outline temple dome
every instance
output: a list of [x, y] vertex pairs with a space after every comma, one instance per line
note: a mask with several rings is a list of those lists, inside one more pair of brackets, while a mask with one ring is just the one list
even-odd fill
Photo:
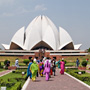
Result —
[[[72, 38], [70, 36], [66, 30], [61, 27], [59, 27], [59, 31], [57, 28], [51, 20], [46, 16], [40, 16], [42, 15], [38, 16], [34, 19], [32, 21], [25, 30], [25, 28], [23, 27], [17, 31], [11, 40], [10, 45], [7, 46], [6, 44], [2, 44], [5, 49], [16, 50], [20, 49], [23, 50], [34, 50], [42, 48], [52, 50], [61, 50], [65, 49], [65, 50], [69, 49], [72, 50], [75, 48], [73, 47], [77, 48], [74, 46]], [[77, 49], [79, 48], [78, 46]]]

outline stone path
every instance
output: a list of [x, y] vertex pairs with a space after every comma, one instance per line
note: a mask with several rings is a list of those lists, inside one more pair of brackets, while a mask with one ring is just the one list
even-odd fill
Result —
[[9, 73], [13, 71], [11, 70], [7, 70], [0, 72], [0, 77]]
[[90, 73], [90, 70], [86, 70], [87, 73]]
[[45, 76], [43, 77], [37, 77], [36, 82], [32, 82], [32, 80], [29, 81], [29, 84], [28, 84], [26, 89], [24, 90], [90, 90], [90, 89], [77, 81], [65, 74], [64, 75], [60, 75], [59, 70], [56, 71], [56, 76], [52, 76], [49, 81], [47, 81], [45, 80]]

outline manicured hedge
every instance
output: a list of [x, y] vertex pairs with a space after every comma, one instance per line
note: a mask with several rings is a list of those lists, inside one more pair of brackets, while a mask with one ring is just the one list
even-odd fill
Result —
[[25, 63], [27, 65], [29, 63], [29, 59], [24, 59], [23, 63]]
[[[71, 69], [67, 68], [66, 71], [67, 72], [71, 75], [77, 78], [82, 81], [89, 81], [90, 83], [90, 76], [85, 75], [87, 76], [85, 76], [81, 75], [84, 74], [85, 74], [85, 71], [79, 71], [77, 68], [76, 71], [74, 67], [74, 69]], [[82, 74], [80, 75], [77, 73], [79, 72], [83, 73]]]
[[[76, 71], [74, 71], [70, 72], [71, 75], [77, 78], [82, 81], [90, 81], [90, 76], [85, 76], [79, 75], [76, 73], [74, 72]], [[84, 71], [79, 71], [82, 72], [84, 73]]]
[[65, 65], [65, 67], [72, 67], [74, 65]]
[[[16, 75], [13, 77], [6, 76], [4, 80], [4, 78], [0, 78], [0, 86], [5, 86], [9, 89], [10, 87], [10, 90], [21, 90], [21, 88], [23, 85], [25, 81], [26, 79], [27, 81], [27, 74], [26, 73], [27, 69], [17, 69], [19, 70], [12, 71], [11, 75], [13, 73]], [[22, 77], [22, 72], [26, 72], [25, 73]], [[17, 77], [17, 75], [20, 75], [20, 77]], [[22, 82], [20, 84], [16, 82]]]
[[5, 80], [0, 80], [0, 86], [4, 86], [11, 87], [15, 84], [14, 82], [4, 81]]
[[67, 67], [66, 72], [74, 71], [72, 70], [78, 70], [78, 68], [68, 68]]
[[21, 82], [17, 82], [10, 90], [21, 90]]

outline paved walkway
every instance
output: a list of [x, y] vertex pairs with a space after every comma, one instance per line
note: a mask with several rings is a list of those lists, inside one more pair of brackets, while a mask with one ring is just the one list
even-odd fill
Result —
[[36, 82], [32, 82], [32, 80], [30, 80], [29, 84], [28, 84], [26, 89], [24, 90], [90, 90], [90, 89], [77, 81], [65, 74], [64, 75], [60, 75], [59, 70], [56, 71], [56, 76], [52, 76], [49, 81], [45, 81], [45, 76], [43, 77], [37, 77]]
[[0, 72], [0, 77], [9, 73], [13, 71], [11, 70], [7, 70]]

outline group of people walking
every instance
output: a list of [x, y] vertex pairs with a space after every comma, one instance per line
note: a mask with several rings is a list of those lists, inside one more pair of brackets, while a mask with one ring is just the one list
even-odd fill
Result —
[[[56, 68], [56, 64], [57, 64], [55, 59], [53, 57], [52, 61], [50, 58], [44, 58], [40, 60], [39, 60], [36, 58], [33, 59], [29, 57], [30, 62], [28, 66], [27, 72], [27, 76], [31, 76], [29, 77], [33, 80], [31, 81], [35, 81], [36, 79], [37, 76], [38, 78], [39, 74], [42, 78], [44, 74], [45, 76], [46, 74], [46, 81], [48, 81], [52, 74], [53, 75], [55, 76]], [[60, 73], [63, 74], [64, 74], [64, 72], [65, 64], [63, 60], [59, 62], [58, 63], [61, 69]]]

